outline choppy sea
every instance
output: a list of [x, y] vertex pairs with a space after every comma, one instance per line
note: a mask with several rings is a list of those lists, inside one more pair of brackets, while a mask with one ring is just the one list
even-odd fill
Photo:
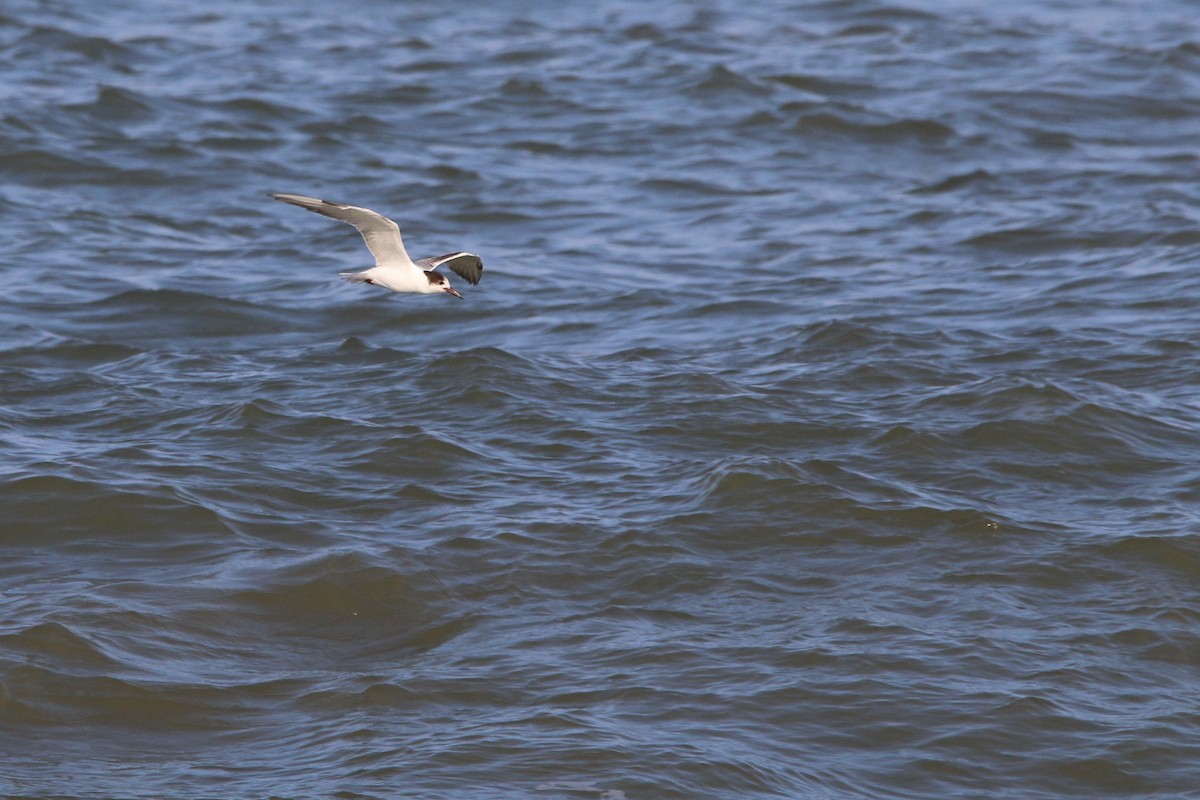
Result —
[[[1143, 3], [715, 0], [465, 3], [10, 0], [0, 5], [0, 792], [12, 798], [409, 798], [589, 800], [1200, 797], [1200, 13], [1192, 0]], [[269, 200], [277, 190], [370, 207], [399, 221], [413, 257], [469, 249], [486, 269], [462, 301], [342, 284], [335, 274], [372, 263], [353, 228]]]

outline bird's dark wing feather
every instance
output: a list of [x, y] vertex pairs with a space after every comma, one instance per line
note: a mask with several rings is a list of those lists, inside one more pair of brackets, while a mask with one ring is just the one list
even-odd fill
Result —
[[432, 269], [444, 265], [460, 277], [473, 285], [479, 283], [482, 275], [483, 267], [481, 258], [474, 254], [466, 252], [457, 252], [434, 257], [420, 259], [416, 263], [424, 269]]

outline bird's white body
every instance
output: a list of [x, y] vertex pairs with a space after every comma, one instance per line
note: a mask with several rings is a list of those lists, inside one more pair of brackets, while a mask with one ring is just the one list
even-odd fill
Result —
[[427, 294], [446, 293], [462, 299], [461, 295], [453, 289], [445, 276], [435, 271], [438, 266], [444, 265], [471, 284], [479, 283], [483, 269], [481, 259], [472, 253], [459, 252], [413, 261], [405, 250], [398, 225], [393, 221], [371, 210], [300, 195], [278, 193], [270, 195], [274, 198], [352, 225], [359, 231], [376, 262], [375, 266], [364, 271], [339, 273], [347, 281], [381, 286], [394, 292]]
[[347, 272], [338, 274], [349, 282], [359, 282], [382, 286], [394, 292], [431, 293], [444, 291], [439, 285], [431, 284], [424, 271], [410, 260], [407, 265], [397, 264], [380, 265], [361, 272]]

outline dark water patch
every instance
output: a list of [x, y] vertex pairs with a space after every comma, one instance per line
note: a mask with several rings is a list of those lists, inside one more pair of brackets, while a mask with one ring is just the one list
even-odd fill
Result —
[[563, 154], [567, 152], [567, 148], [562, 144], [555, 142], [540, 140], [518, 140], [520, 141], [509, 142], [506, 146], [512, 149], [537, 154]]
[[1036, 148], [1051, 151], [1061, 151], [1073, 149], [1078, 145], [1078, 138], [1062, 131], [1048, 130], [1037, 128], [1028, 128], [1023, 131], [1028, 138], [1029, 144]]
[[191, 98], [187, 101], [206, 111], [243, 120], [248, 123], [266, 127], [271, 120], [288, 121], [298, 119], [306, 113], [300, 107], [272, 100], [262, 96], [247, 95], [217, 100]]
[[0, 364], [31, 369], [49, 370], [54, 369], [87, 368], [116, 363], [142, 354], [142, 350], [124, 345], [64, 339], [56, 339], [52, 342], [0, 351]]
[[428, 177], [442, 182], [459, 184], [466, 183], [475, 183], [480, 181], [484, 178], [478, 171], [448, 164], [437, 164], [429, 167], [426, 171]]
[[81, 35], [60, 28], [45, 26], [34, 26], [11, 45], [15, 57], [39, 60], [60, 53], [80, 56], [84, 61], [92, 62], [127, 72], [138, 61], [134, 51], [118, 42], [102, 36]]
[[1071, 410], [1082, 402], [1082, 397], [1062, 387], [1048, 382], [1037, 382], [1004, 376], [954, 386], [932, 395], [921, 401], [921, 405], [929, 409], [945, 408], [950, 409], [970, 409], [991, 417], [1004, 417], [1009, 415], [1038, 416]]
[[130, 90], [119, 87], [101, 85], [98, 89], [98, 96], [93, 103], [65, 106], [67, 110], [84, 114], [102, 122], [144, 122], [152, 118], [155, 112], [153, 100]]
[[828, 112], [803, 114], [791, 127], [792, 131], [802, 136], [814, 135], [823, 137], [830, 135], [844, 136], [863, 141], [902, 144], [913, 141], [928, 145], [940, 144], [956, 134], [952, 127], [932, 119], [910, 119], [887, 121], [869, 121], [865, 119], [855, 120], [850, 117]]
[[279, 145], [281, 140], [273, 136], [219, 135], [221, 136], [205, 136], [192, 143], [196, 147], [202, 150], [248, 152], [273, 149]]
[[935, 183], [920, 187], [910, 191], [914, 194], [937, 194], [954, 191], [967, 187], [980, 185], [993, 180], [994, 176], [985, 170], [978, 169], [964, 174], [951, 176]]
[[814, 355], [841, 353], [859, 353], [869, 350], [890, 350], [894, 352], [904, 350], [908, 346], [922, 347], [926, 345], [924, 340], [887, 330], [880, 326], [849, 320], [836, 319], [811, 324], [800, 330], [791, 332], [791, 336], [803, 342], [803, 354]]
[[202, 421], [203, 428], [212, 429], [258, 430], [274, 428], [281, 422], [291, 419], [292, 413], [282, 405], [258, 398], [226, 404], [221, 404], [207, 410]]
[[421, 384], [439, 395], [447, 408], [460, 408], [469, 413], [492, 413], [504, 407], [515, 412], [540, 398], [553, 397], [557, 403], [574, 398], [586, 399], [591, 393], [568, 376], [557, 374], [545, 365], [526, 360], [515, 354], [494, 348], [484, 348], [466, 350], [436, 359], [430, 363], [420, 378]]
[[1176, 231], [1169, 233], [1161, 234], [1154, 239], [1154, 244], [1171, 247], [1194, 247], [1200, 244], [1200, 233], [1193, 231]]
[[218, 514], [207, 508], [178, 499], [160, 488], [151, 486], [114, 488], [98, 482], [48, 475], [7, 479], [0, 487], [0, 498], [11, 516], [3, 531], [4, 539], [11, 545], [32, 545], [50, 543], [89, 542], [101, 547], [107, 540], [134, 544], [184, 539], [196, 535], [223, 536], [231, 533]]
[[870, 83], [849, 81], [841, 79], [809, 74], [780, 74], [771, 76], [770, 80], [788, 87], [801, 90], [822, 97], [865, 97], [873, 94], [879, 90]]
[[449, 220], [457, 222], [491, 225], [511, 225], [531, 221], [533, 217], [524, 213], [512, 211], [494, 211], [472, 210], [461, 214], [450, 215]]
[[304, 327], [306, 317], [298, 312], [268, 307], [261, 304], [172, 289], [133, 289], [73, 309], [72, 315], [81, 327], [96, 328], [134, 340], [159, 340], [180, 337], [218, 337], [280, 334]]
[[[1200, 106], [1190, 101], [1179, 102], [1164, 98], [1108, 92], [1100, 94], [1043, 90], [1030, 92], [990, 91], [977, 93], [976, 98], [1000, 113], [1008, 115], [1014, 120], [1032, 124], [1026, 129], [1033, 138], [1040, 138], [1039, 146], [1049, 146], [1060, 136], [1065, 144], [1078, 139], [1092, 141], [1122, 137], [1122, 131], [1135, 124], [1135, 120], [1151, 120], [1177, 124], [1200, 115]], [[1086, 129], [1078, 126], [1083, 119], [1090, 122]]]
[[374, 443], [357, 456], [340, 459], [351, 475], [356, 473], [395, 476], [420, 475], [422, 480], [434, 483], [446, 480], [451, 487], [468, 480], [472, 474], [486, 472], [486, 460], [481, 454], [411, 427], [401, 435], [396, 435]]
[[668, 37], [662, 28], [651, 23], [640, 23], [625, 27], [621, 31], [622, 35], [630, 39], [639, 41], [660, 42], [664, 41]]
[[938, 455], [946, 445], [945, 440], [933, 432], [915, 429], [906, 425], [898, 425], [891, 428], [873, 440], [872, 444], [890, 452], [899, 458], [929, 457]]
[[697, 179], [650, 178], [639, 182], [639, 188], [657, 192], [661, 192], [692, 197], [701, 196], [705, 197], [727, 195], [755, 195], [774, 194], [776, 190], [764, 190], [751, 187], [728, 185], [721, 185]]
[[[280, 626], [290, 629], [293, 646], [306, 650], [316, 647], [325, 661], [377, 656], [433, 649], [462, 632], [461, 624], [442, 621], [427, 602], [427, 591], [414, 584], [407, 575], [350, 553], [300, 563], [290, 568], [270, 572], [266, 588], [234, 591], [226, 601], [234, 615], [226, 619], [246, 635], [257, 628], [263, 635]], [[359, 643], [353, 652], [346, 648], [330, 647], [326, 639], [333, 633]]]
[[532, 98], [542, 98], [547, 97], [551, 94], [542, 83], [536, 80], [510, 79], [499, 87], [499, 92], [516, 97]]
[[906, 6], [882, 3], [871, 3], [862, 5], [834, 1], [815, 4], [815, 11], [835, 17], [851, 17], [855, 19], [880, 23], [925, 23], [936, 24], [946, 21], [936, 13]]
[[349, 107], [376, 106], [388, 107], [393, 106], [404, 108], [431, 101], [438, 96], [437, 89], [430, 85], [418, 83], [402, 83], [389, 86], [385, 89], [378, 89], [357, 94], [347, 95], [344, 99]]
[[770, 94], [770, 89], [724, 65], [719, 64], [710, 68], [704, 76], [690, 88], [691, 93], [698, 97], [737, 95], [753, 97], [764, 96]]
[[[702, 480], [703, 504], [722, 511], [725, 530], [744, 546], [770, 544], [776, 535], [818, 543], [836, 541], [840, 536], [868, 537], [882, 544], [908, 540], [895, 538], [940, 533], [971, 533], [979, 536], [996, 529], [995, 520], [973, 509], [933, 508], [914, 502], [915, 498], [904, 486], [870, 478], [827, 462], [812, 461], [802, 465], [774, 460], [730, 463], [712, 469]], [[785, 508], [794, 510], [794, 523], [781, 525], [779, 511]], [[813, 526], [810, 519], [821, 519], [820, 526]]]
[[1100, 553], [1117, 564], [1136, 565], [1156, 570], [1162, 569], [1190, 580], [1200, 573], [1200, 538], [1190, 532], [1181, 535], [1133, 536], [1124, 536], [1112, 541], [1098, 543]]
[[384, 346], [373, 346], [357, 336], [349, 336], [336, 349], [333, 354], [339, 364], [366, 366], [394, 366], [401, 367], [410, 366], [420, 362], [422, 358], [421, 354], [399, 350]]
[[785, 123], [782, 117], [775, 113], [768, 111], [761, 110], [750, 113], [736, 122], [737, 129], [759, 129], [773, 131], [783, 128]]
[[424, 58], [410, 62], [405, 65], [405, 70], [416, 72], [448, 72], [453, 71], [458, 64], [451, 60], [435, 58]]
[[144, 737], [143, 747], [157, 736], [180, 732], [225, 730], [228, 716], [244, 716], [244, 709], [235, 696], [221, 697], [222, 692], [204, 688], [190, 690], [178, 686], [141, 685], [137, 682], [100, 676], [66, 675], [49, 670], [25, 667], [15, 671], [16, 679], [10, 689], [26, 709], [32, 711], [42, 724], [52, 729], [84, 724], [109, 726], [136, 739]]
[[1138, 229], [1116, 230], [1111, 229], [1079, 231], [1070, 219], [1059, 220], [1059, 226], [1048, 224], [1007, 228], [973, 236], [960, 242], [969, 246], [1007, 251], [1020, 254], [1036, 253], [1050, 253], [1063, 250], [1080, 250], [1102, 248], [1131, 248], [1145, 244], [1154, 238], [1154, 234]]
[[848, 26], [838, 30], [834, 35], [840, 37], [888, 37], [898, 35], [897, 29], [890, 25], [875, 23], [863, 23]]
[[108, 185], [128, 183], [146, 186], [165, 186], [174, 184], [179, 178], [164, 171], [139, 167], [120, 167], [99, 159], [65, 155], [42, 149], [22, 149], [0, 154], [0, 171], [8, 180], [21, 185], [46, 188], [54, 188], [66, 183], [73, 185], [78, 184]]
[[20, 657], [28, 663], [39, 665], [54, 665], [84, 674], [91, 671], [116, 667], [120, 662], [110, 657], [97, 645], [66, 625], [55, 622], [42, 622], [24, 630], [1, 634], [0, 639], [8, 658]]
[[393, 485], [394, 495], [397, 500], [404, 501], [412, 506], [428, 507], [433, 506], [443, 506], [452, 507], [460, 505], [463, 501], [463, 496], [449, 493], [427, 485], [419, 485], [410, 483], [397, 488]]
[[769, 314], [777, 314], [790, 304], [783, 302], [776, 302], [769, 299], [738, 299], [712, 303], [688, 309], [687, 316], [701, 318], [707, 320], [713, 320], [723, 316], [735, 317], [752, 316], [756, 313]]

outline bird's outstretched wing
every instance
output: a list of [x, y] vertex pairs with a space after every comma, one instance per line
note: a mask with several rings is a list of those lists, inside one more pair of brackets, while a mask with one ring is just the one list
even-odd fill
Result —
[[472, 285], [479, 283], [482, 275], [483, 267], [481, 258], [474, 254], [466, 252], [456, 252], [439, 256], [420, 259], [415, 264], [427, 270], [432, 270], [439, 266], [444, 265]]
[[396, 264], [412, 264], [403, 245], [399, 228], [395, 222], [371, 210], [300, 195], [281, 193], [271, 193], [273, 198], [352, 225], [360, 232], [368, 248], [375, 258], [377, 266]]

